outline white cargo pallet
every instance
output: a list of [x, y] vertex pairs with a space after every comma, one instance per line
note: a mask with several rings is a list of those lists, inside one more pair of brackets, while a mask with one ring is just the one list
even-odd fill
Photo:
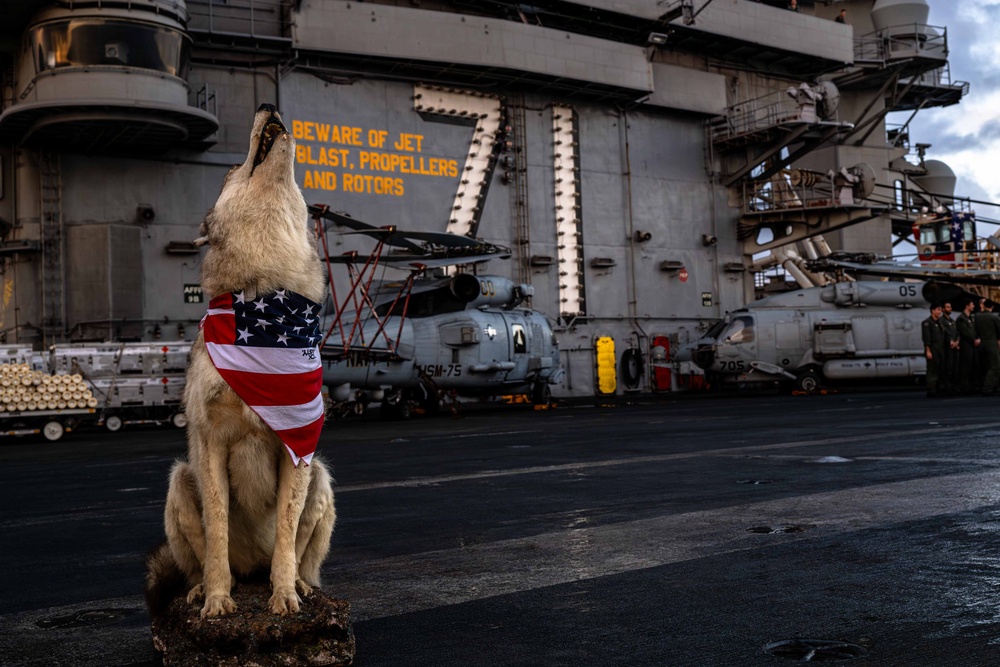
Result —
[[48, 372], [48, 364], [45, 353], [32, 351], [32, 345], [14, 344], [0, 345], [0, 364], [26, 364], [33, 370], [43, 371]]
[[97, 407], [71, 409], [0, 412], [0, 436], [17, 436], [41, 433], [48, 440], [57, 440], [86, 421], [116, 431], [126, 424], [156, 424], [171, 423], [181, 428], [187, 423], [181, 406], [192, 342], [187, 341], [120, 343], [83, 343], [54, 345], [46, 352], [33, 351], [31, 345], [0, 345], [0, 364], [26, 364], [33, 370], [53, 375], [80, 374], [97, 402]]
[[87, 378], [110, 377], [122, 374], [150, 375], [176, 373], [184, 373], [187, 367], [192, 343], [185, 341], [167, 341], [163, 342], [80, 344], [60, 344], [50, 348], [50, 369], [53, 374], [80, 374]]
[[180, 403], [183, 397], [185, 382], [185, 375], [159, 376], [153, 377], [119, 376], [111, 378], [99, 378], [87, 380], [93, 394], [98, 401], [99, 407], [108, 408], [139, 406], [171, 405]]

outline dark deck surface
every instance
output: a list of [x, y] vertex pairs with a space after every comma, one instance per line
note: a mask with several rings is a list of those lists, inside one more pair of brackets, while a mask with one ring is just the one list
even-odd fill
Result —
[[[794, 638], [840, 640], [866, 648], [868, 655], [842, 664], [912, 667], [983, 666], [1000, 663], [1000, 400], [983, 398], [926, 400], [919, 391], [828, 395], [683, 400], [628, 407], [577, 407], [538, 412], [519, 406], [467, 412], [462, 419], [420, 418], [408, 422], [350, 421], [328, 424], [319, 449], [337, 477], [338, 522], [324, 574], [326, 592], [352, 601], [359, 666], [557, 665], [740, 666], [792, 664], [763, 650], [766, 644]], [[167, 429], [72, 433], [58, 443], [14, 438], [0, 441], [0, 665], [98, 667], [158, 664], [141, 598], [144, 553], [162, 539], [162, 511], [170, 462], [185, 452], [183, 432]]]

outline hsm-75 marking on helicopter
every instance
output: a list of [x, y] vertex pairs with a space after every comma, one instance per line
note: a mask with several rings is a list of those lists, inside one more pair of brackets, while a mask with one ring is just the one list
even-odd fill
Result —
[[[328, 257], [328, 264], [345, 264], [352, 280], [344, 302], [338, 300], [331, 273], [332, 304], [321, 319], [325, 337], [321, 351], [325, 383], [331, 390], [332, 399], [360, 413], [370, 400], [380, 400], [384, 414], [405, 418], [414, 404], [434, 410], [444, 392], [465, 396], [486, 396], [527, 391], [535, 403], [549, 402], [549, 385], [559, 382], [561, 371], [558, 343], [546, 316], [521, 304], [534, 293], [530, 285], [517, 284], [503, 276], [478, 276], [468, 272], [428, 277], [428, 269], [459, 265], [473, 266], [495, 258], [510, 257], [508, 248], [453, 234], [432, 232], [402, 232], [393, 227], [375, 227], [320, 206], [310, 207], [323, 242], [330, 223], [374, 239], [376, 248], [367, 256], [356, 253]], [[403, 280], [375, 280], [376, 272], [388, 266], [410, 272]], [[383, 255], [386, 246], [396, 250]]]

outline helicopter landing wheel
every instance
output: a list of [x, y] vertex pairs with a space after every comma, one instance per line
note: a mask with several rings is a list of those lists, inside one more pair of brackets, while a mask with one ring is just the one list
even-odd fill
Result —
[[429, 378], [423, 378], [413, 393], [413, 398], [426, 414], [434, 415], [440, 411], [441, 399], [440, 392], [434, 383]]
[[531, 394], [531, 400], [534, 405], [548, 405], [551, 401], [551, 389], [547, 382], [541, 381], [537, 381], [532, 385]]
[[410, 403], [404, 391], [398, 391], [387, 395], [383, 400], [380, 407], [380, 416], [385, 419], [394, 420], [408, 420], [412, 415], [412, 411]]
[[816, 372], [812, 370], [807, 370], [798, 375], [794, 383], [794, 388], [799, 391], [808, 392], [813, 392], [820, 388], [821, 384], [821, 376]]

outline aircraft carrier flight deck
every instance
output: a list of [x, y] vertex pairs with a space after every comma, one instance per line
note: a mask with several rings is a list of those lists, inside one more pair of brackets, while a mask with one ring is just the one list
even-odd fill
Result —
[[[995, 664], [1000, 625], [998, 587], [1000, 496], [995, 398], [926, 399], [918, 390], [834, 395], [672, 400], [632, 406], [576, 406], [536, 412], [527, 405], [465, 411], [463, 415], [382, 422], [374, 415], [327, 425], [319, 449], [336, 476], [338, 522], [323, 573], [325, 592], [350, 599], [357, 642], [356, 666], [374, 667], [488, 665], [777, 666], [832, 651], [850, 664], [890, 667], [982, 666]], [[6, 667], [152, 667], [159, 664], [142, 601], [143, 557], [160, 539], [168, 469], [185, 448], [182, 430], [135, 427], [116, 433], [78, 431], [61, 440], [7, 439], [0, 447], [4, 568], [0, 572], [0, 663]]]

